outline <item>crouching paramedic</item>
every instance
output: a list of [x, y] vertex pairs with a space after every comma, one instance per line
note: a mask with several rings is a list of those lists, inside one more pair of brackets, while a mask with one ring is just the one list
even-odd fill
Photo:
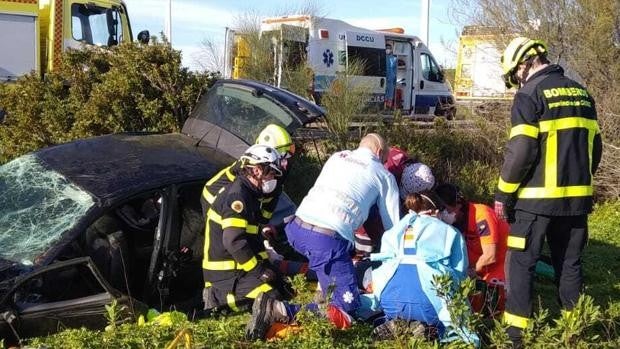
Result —
[[454, 226], [463, 234], [466, 242], [470, 276], [476, 275], [477, 279], [477, 290], [470, 299], [474, 311], [482, 313], [486, 316], [494, 316], [504, 311], [505, 297], [505, 281], [504, 262], [507, 249], [507, 239], [510, 228], [506, 221], [499, 220], [492, 207], [469, 201], [465, 198], [457, 186], [446, 183], [438, 186], [435, 191], [446, 207], [443, 213], [442, 218], [445, 222]]
[[[385, 140], [377, 134], [370, 133], [361, 140], [358, 149], [352, 151], [346, 150], [333, 154], [325, 164], [315, 183], [296, 211], [296, 217], [285, 228], [289, 242], [299, 252], [308, 257], [310, 268], [316, 272], [324, 297], [330, 292], [332, 296], [325, 315], [337, 328], [349, 328], [352, 323], [352, 318], [360, 303], [355, 271], [351, 257], [354, 241], [353, 233], [367, 218], [370, 207], [377, 203], [384, 227], [390, 228], [399, 220], [399, 208], [398, 191], [395, 179], [383, 166], [388, 150]], [[290, 321], [292, 312], [284, 311], [285, 305], [281, 302], [275, 302], [267, 297], [259, 297], [255, 303], [252, 311], [253, 316], [246, 330], [246, 336], [251, 339], [264, 338], [267, 330], [273, 322]]]
[[240, 157], [238, 174], [232, 183], [224, 188], [218, 195], [206, 214], [205, 241], [204, 249], [203, 270], [205, 285], [204, 300], [206, 309], [220, 308], [226, 304], [233, 311], [243, 310], [259, 293], [266, 293], [278, 299], [283, 298], [286, 291], [282, 288], [285, 284], [269, 262], [264, 247], [262, 238], [258, 230], [258, 224], [261, 220], [260, 198], [272, 192], [276, 186], [276, 177], [281, 176], [280, 157], [276, 150], [264, 145], [253, 145]]

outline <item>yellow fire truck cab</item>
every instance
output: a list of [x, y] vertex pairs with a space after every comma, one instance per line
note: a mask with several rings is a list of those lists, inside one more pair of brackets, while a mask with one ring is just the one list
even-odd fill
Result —
[[[59, 65], [62, 52], [68, 48], [79, 48], [83, 45], [110, 46], [132, 41], [132, 33], [126, 5], [122, 0], [0, 0], [0, 82], [10, 82], [25, 74], [35, 71], [41, 74], [52, 70]], [[139, 34], [148, 42], [148, 31]]]

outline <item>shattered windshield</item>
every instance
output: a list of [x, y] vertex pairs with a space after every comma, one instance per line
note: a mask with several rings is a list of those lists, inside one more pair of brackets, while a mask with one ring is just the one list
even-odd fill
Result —
[[52, 244], [60, 239], [62, 233], [73, 227], [84, 213], [94, 204], [91, 195], [77, 187], [60, 174], [44, 168], [34, 155], [26, 155], [10, 162], [0, 167], [0, 257], [4, 259], [27, 265], [33, 264], [36, 257], [46, 251]]

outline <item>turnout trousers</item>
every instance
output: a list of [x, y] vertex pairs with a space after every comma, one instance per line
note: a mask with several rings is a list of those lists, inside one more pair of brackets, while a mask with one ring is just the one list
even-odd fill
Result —
[[[280, 300], [290, 299], [292, 292], [287, 282], [284, 281], [279, 273], [276, 274], [276, 278], [268, 283], [260, 279], [262, 274], [258, 268], [254, 268], [248, 272], [238, 271], [215, 271], [203, 270], [204, 277], [208, 280], [214, 280], [219, 276], [219, 281], [205, 282], [205, 288], [203, 292], [203, 300], [205, 310], [211, 310], [215, 308], [223, 309], [227, 308], [234, 312], [245, 311], [250, 310], [253, 300], [261, 293], [266, 293], [271, 297]], [[221, 275], [226, 275], [230, 277], [222, 278]]]
[[559, 299], [563, 308], [568, 310], [572, 309], [577, 301], [582, 289], [583, 280], [582, 267], [582, 252], [588, 238], [587, 215], [569, 216], [545, 216], [517, 210], [508, 240], [509, 249], [507, 253], [505, 267], [507, 287], [507, 298], [504, 316], [504, 322], [509, 325], [508, 334], [515, 344], [521, 344], [522, 329], [527, 328], [532, 311], [532, 302], [533, 280], [535, 267], [546, 237], [551, 253], [552, 262], [555, 272], [555, 281], [559, 291]]

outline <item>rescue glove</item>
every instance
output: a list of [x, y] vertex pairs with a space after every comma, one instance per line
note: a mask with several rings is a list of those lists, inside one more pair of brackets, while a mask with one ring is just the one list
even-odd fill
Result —
[[509, 207], [505, 204], [504, 203], [499, 201], [495, 201], [494, 206], [494, 210], [497, 217], [499, 219], [504, 221], [508, 221], [509, 215]]
[[274, 270], [270, 268], [268, 262], [264, 262], [260, 264], [259, 268], [259, 275], [260, 273], [259, 279], [264, 282], [267, 283], [276, 280], [276, 274]]
[[265, 239], [270, 241], [275, 239], [277, 237], [278, 233], [277, 228], [273, 225], [269, 224], [262, 226], [261, 233], [262, 235]]

